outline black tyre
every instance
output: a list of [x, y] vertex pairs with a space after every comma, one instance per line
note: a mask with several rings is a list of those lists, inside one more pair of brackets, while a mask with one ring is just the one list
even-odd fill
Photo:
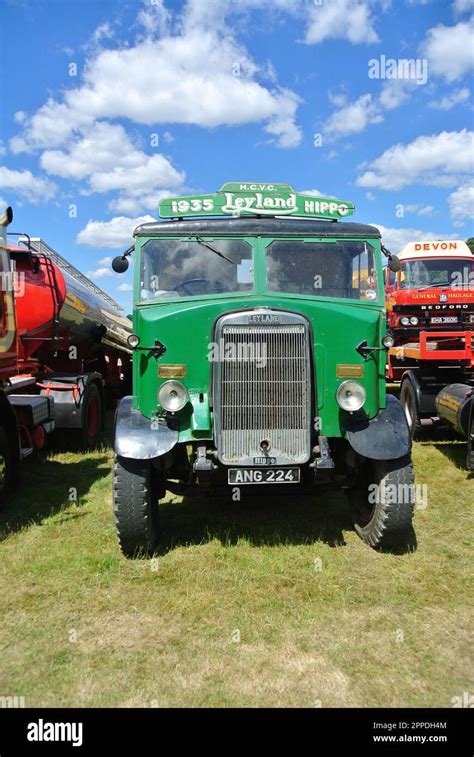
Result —
[[355, 485], [347, 491], [355, 530], [363, 541], [374, 548], [384, 547], [401, 548], [408, 546], [413, 533], [412, 524], [415, 495], [413, 467], [409, 456], [394, 460], [382, 461], [364, 459], [359, 468]]
[[[73, 448], [85, 450], [93, 448], [97, 445], [100, 433], [102, 429], [104, 407], [98, 385], [90, 382], [85, 390], [82, 402], [83, 407], [82, 412], [82, 428], [72, 430], [71, 439]], [[69, 436], [69, 429], [67, 432]]]
[[402, 383], [400, 391], [400, 402], [404, 411], [412, 440], [421, 428], [421, 425], [418, 411], [416, 393], [413, 385], [410, 380], [406, 379]]
[[153, 471], [150, 463], [146, 461], [126, 459], [127, 458], [115, 457], [113, 488], [113, 504], [117, 536], [122, 553], [127, 557], [142, 556], [151, 556], [155, 549], [158, 538], [158, 498], [155, 494], [156, 488], [153, 481]]
[[13, 475], [13, 464], [12, 457], [7, 435], [4, 429], [0, 427], [0, 502], [2, 502], [8, 486], [11, 482]]

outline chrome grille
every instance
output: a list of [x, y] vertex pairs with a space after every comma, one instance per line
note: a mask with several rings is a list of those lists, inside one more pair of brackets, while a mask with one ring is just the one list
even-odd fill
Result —
[[[274, 458], [274, 464], [304, 463], [309, 459], [310, 445], [311, 380], [309, 354], [309, 335], [307, 321], [298, 315], [273, 311], [249, 311], [224, 317], [217, 325], [216, 340], [219, 347], [219, 359], [215, 366], [214, 401], [217, 444], [219, 459], [226, 464], [256, 464], [266, 457]], [[260, 444], [266, 440], [269, 446], [266, 453]], [[263, 318], [262, 322], [255, 322], [259, 317]]]

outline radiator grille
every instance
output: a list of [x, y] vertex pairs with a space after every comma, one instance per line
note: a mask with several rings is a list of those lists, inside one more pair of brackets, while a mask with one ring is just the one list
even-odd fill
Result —
[[309, 458], [310, 410], [310, 374], [308, 328], [305, 321], [299, 318], [299, 322], [266, 325], [260, 324], [224, 323], [219, 330], [220, 359], [217, 365], [218, 378], [217, 389], [217, 434], [219, 458], [226, 463], [252, 464], [255, 458], [262, 458], [261, 442], [266, 439], [269, 443], [267, 455], [276, 459], [277, 464], [306, 462]]

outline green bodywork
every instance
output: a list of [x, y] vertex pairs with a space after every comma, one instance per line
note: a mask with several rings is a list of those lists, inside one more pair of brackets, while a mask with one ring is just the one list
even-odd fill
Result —
[[[211, 387], [212, 362], [208, 361], [209, 345], [213, 338], [214, 324], [219, 317], [230, 312], [265, 307], [296, 312], [306, 317], [311, 325], [316, 376], [318, 414], [326, 437], [344, 437], [343, 413], [336, 402], [336, 389], [347, 376], [337, 377], [337, 366], [363, 366], [363, 376], [356, 379], [366, 388], [367, 398], [364, 408], [370, 419], [386, 406], [385, 387], [385, 350], [375, 351], [364, 357], [355, 350], [356, 346], [364, 340], [370, 346], [381, 347], [381, 340], [386, 333], [380, 239], [368, 237], [364, 240], [375, 249], [378, 287], [378, 297], [372, 300], [351, 300], [314, 295], [282, 294], [267, 291], [265, 257], [265, 247], [275, 240], [289, 240], [289, 236], [239, 236], [235, 233], [201, 235], [202, 239], [219, 247], [219, 239], [242, 239], [250, 244], [253, 251], [254, 291], [186, 297], [173, 297], [151, 302], [140, 302], [140, 258], [143, 245], [151, 239], [189, 239], [189, 233], [161, 236], [156, 223], [152, 236], [146, 233], [146, 225], [136, 231], [133, 329], [143, 345], [152, 345], [156, 339], [166, 345], [167, 352], [157, 359], [148, 351], [135, 351], [133, 357], [133, 407], [151, 420], [161, 411], [156, 398], [160, 385], [168, 379], [158, 377], [158, 365], [163, 364], [185, 364], [186, 376], [179, 379], [188, 389], [192, 408], [179, 414], [179, 441], [185, 443], [213, 438]], [[338, 239], [338, 228], [344, 224], [334, 223], [334, 236], [302, 236], [297, 238], [307, 241], [329, 243]], [[351, 241], [352, 237], [344, 235], [344, 242]], [[360, 234], [352, 240], [361, 242]]]

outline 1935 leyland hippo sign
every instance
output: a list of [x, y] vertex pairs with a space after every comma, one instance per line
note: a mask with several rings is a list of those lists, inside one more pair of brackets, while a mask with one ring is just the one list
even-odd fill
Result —
[[340, 218], [352, 215], [355, 209], [353, 203], [319, 196], [296, 194], [290, 185], [284, 184], [240, 183], [230, 182], [223, 185], [218, 193], [181, 198], [168, 198], [160, 202], [160, 216], [164, 218], [225, 214], [234, 216], [248, 214], [253, 215], [257, 214], [272, 216], [290, 215], [300, 217], [317, 217]]
[[[355, 526], [362, 539], [372, 547], [403, 545], [410, 533], [413, 507], [413, 478], [410, 434], [399, 401], [385, 392], [386, 349], [393, 343], [386, 334], [380, 232], [374, 227], [338, 220], [355, 213], [352, 202], [296, 193], [290, 185], [231, 182], [214, 194], [164, 199], [160, 204], [161, 221], [141, 225], [134, 232], [135, 267], [133, 333], [128, 342], [133, 350], [133, 395], [120, 402], [115, 427], [114, 509], [119, 542], [125, 555], [153, 553], [159, 537], [158, 502], [169, 491], [182, 494], [197, 486], [212, 492], [231, 487], [281, 486], [290, 492], [307, 491], [328, 478], [346, 490]], [[115, 270], [124, 271], [130, 251], [113, 261]]]

